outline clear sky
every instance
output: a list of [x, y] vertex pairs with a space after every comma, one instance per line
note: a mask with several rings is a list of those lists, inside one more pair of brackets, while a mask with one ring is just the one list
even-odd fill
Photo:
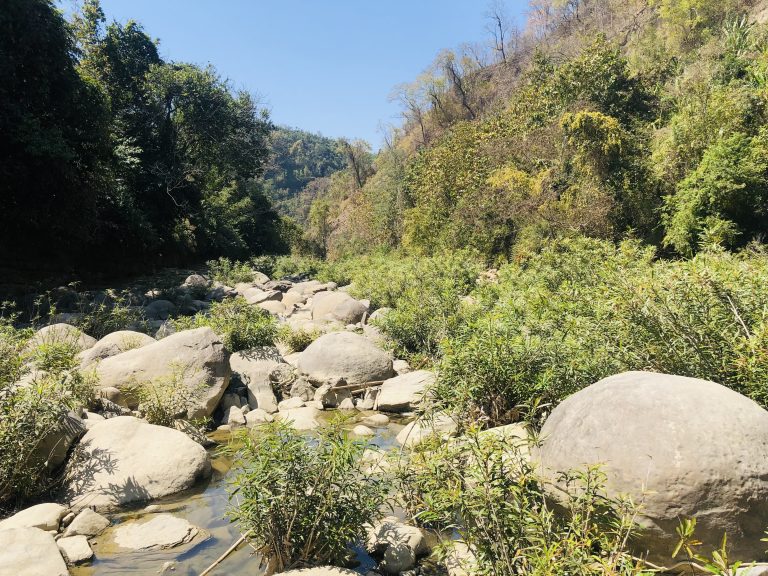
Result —
[[[486, 16], [490, 0], [101, 0], [108, 20], [138, 20], [152, 38], [160, 38], [160, 54], [167, 60], [185, 61], [203, 65], [210, 63], [237, 88], [243, 88], [259, 96], [269, 109], [275, 122], [335, 137], [364, 138], [377, 148], [381, 140], [380, 123], [398, 123], [398, 105], [387, 100], [396, 84], [415, 79], [430, 63], [441, 49], [456, 47], [465, 42], [488, 41]], [[522, 23], [528, 0], [506, 0], [507, 11]], [[59, 4], [68, 12], [76, 5], [74, 0], [60, 0]]]

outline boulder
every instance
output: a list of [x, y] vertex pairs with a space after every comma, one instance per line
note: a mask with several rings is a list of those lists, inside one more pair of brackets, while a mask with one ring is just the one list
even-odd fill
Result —
[[65, 461], [71, 447], [87, 430], [86, 426], [79, 416], [74, 412], [70, 411], [62, 416], [57, 425], [53, 426], [36, 446], [32, 455], [33, 459], [39, 462], [41, 466], [45, 466], [48, 471], [52, 472], [59, 468]]
[[171, 301], [159, 299], [161, 300], [155, 300], [144, 307], [144, 313], [147, 319], [152, 320], [166, 320], [175, 314], [176, 314], [176, 307]]
[[365, 437], [370, 437], [375, 435], [375, 432], [370, 428], [364, 425], [358, 425], [353, 428], [352, 433], [355, 435]]
[[389, 417], [383, 414], [373, 414], [363, 418], [362, 423], [367, 426], [376, 427], [385, 427], [389, 425], [390, 419]]
[[63, 323], [59, 323], [46, 326], [38, 330], [27, 343], [27, 349], [32, 349], [38, 345], [50, 343], [70, 343], [80, 352], [88, 349], [95, 345], [98, 340], [84, 333], [76, 327]]
[[307, 302], [308, 296], [301, 293], [290, 290], [284, 294], [281, 303], [287, 308], [291, 308], [298, 304], [303, 304]]
[[282, 298], [282, 292], [275, 290], [265, 291], [258, 288], [248, 288], [243, 293], [243, 295], [248, 304], [255, 305], [269, 301], [280, 301]]
[[294, 284], [287, 292], [296, 292], [300, 294], [308, 296], [320, 291], [325, 290], [325, 285], [320, 282], [316, 280], [309, 280], [311, 281], [299, 282]]
[[88, 508], [85, 508], [74, 518], [63, 533], [63, 537], [69, 537], [81, 535], [88, 537], [95, 537], [105, 530], [110, 524], [110, 520]]
[[751, 400], [721, 385], [706, 380], [646, 372], [626, 372], [602, 380], [570, 396], [552, 411], [541, 432], [542, 446], [532, 454], [546, 476], [599, 463], [607, 477], [605, 489], [609, 495], [627, 494], [641, 505], [637, 521], [644, 530], [632, 546], [637, 553], [648, 553], [651, 562], [667, 564], [678, 538], [675, 531], [681, 518], [697, 517], [696, 538], [705, 544], [701, 551], [708, 553], [721, 542], [724, 532], [729, 538], [729, 560], [758, 561], [766, 559], [765, 546], [760, 540], [768, 523], [768, 412]]
[[77, 536], [63, 537], [56, 541], [59, 549], [66, 562], [73, 565], [79, 564], [90, 560], [94, 555], [86, 537], [82, 535]]
[[269, 300], [264, 302], [259, 303], [258, 306], [271, 314], [275, 316], [285, 314], [286, 310], [286, 306], [282, 302], [273, 300]]
[[204, 448], [183, 433], [173, 429], [154, 425], [130, 416], [121, 416], [96, 423], [82, 439], [66, 468], [64, 482], [64, 497], [76, 511], [88, 507], [101, 511], [113, 510], [122, 505], [150, 500], [179, 492], [192, 487], [197, 481], [209, 476], [211, 472], [210, 458]]
[[262, 409], [257, 408], [249, 411], [245, 416], [246, 426], [250, 428], [251, 427], [261, 424], [272, 422], [274, 418], [270, 413]]
[[0, 530], [6, 530], [18, 528], [37, 528], [44, 531], [58, 531], [61, 520], [67, 514], [67, 508], [59, 504], [53, 503], [44, 503], [29, 507], [0, 522]]
[[367, 550], [372, 554], [382, 558], [379, 567], [387, 574], [396, 574], [412, 569], [416, 564], [416, 559], [429, 551], [424, 535], [420, 529], [403, 523], [397, 517], [392, 516], [384, 518], [379, 524], [369, 529], [366, 546]]
[[149, 520], [130, 521], [119, 525], [115, 530], [113, 535], [115, 544], [120, 548], [132, 550], [153, 550], [166, 549], [189, 543], [200, 533], [200, 529], [186, 520], [167, 513], [153, 515]]
[[392, 308], [387, 307], [377, 308], [374, 312], [373, 311], [367, 319], [367, 321], [374, 321], [382, 319], [385, 316], [392, 311]]
[[367, 307], [347, 294], [342, 292], [319, 292], [314, 295], [311, 307], [313, 321], [324, 321], [328, 320], [340, 322], [344, 324], [355, 324], [361, 321], [364, 315], [367, 311]]
[[349, 332], [328, 333], [314, 341], [298, 357], [297, 366], [299, 371], [307, 375], [311, 381], [322, 383], [333, 382], [343, 379], [349, 384], [360, 384], [372, 381], [384, 380], [394, 375], [391, 357], [362, 336]]
[[81, 369], [87, 367], [95, 362], [103, 360], [107, 358], [130, 350], [137, 349], [156, 342], [156, 340], [149, 335], [139, 332], [127, 330], [122, 330], [108, 334], [94, 344], [94, 346], [85, 351], [80, 353], [79, 357]]
[[232, 371], [247, 388], [248, 402], [251, 408], [261, 408], [269, 412], [277, 411], [277, 403], [270, 379], [271, 372], [280, 364], [282, 360], [276, 348], [262, 347], [236, 353], [229, 358]]
[[290, 410], [303, 407], [306, 401], [301, 398], [297, 397], [293, 397], [282, 401], [278, 404], [278, 408], [280, 412], [284, 412]]
[[38, 528], [14, 528], [0, 532], [0, 576], [69, 576], [65, 562], [52, 535]]
[[246, 425], [246, 420], [244, 415], [240, 407], [233, 406], [226, 410], [222, 419], [222, 423], [230, 426], [231, 429]]
[[395, 439], [406, 448], [412, 448], [434, 434], [443, 438], [453, 436], [456, 434], [458, 428], [454, 419], [447, 415], [443, 414], [438, 414], [429, 419], [423, 418], [415, 420], [403, 428]]
[[113, 387], [122, 391], [130, 408], [135, 409], [139, 400], [126, 394], [126, 388], [144, 385], [161, 378], [180, 378], [180, 384], [188, 388], [190, 395], [198, 398], [187, 407], [187, 416], [191, 419], [211, 416], [228, 384], [231, 372], [228, 353], [219, 337], [208, 326], [173, 334], [161, 340], [138, 349], [131, 350], [108, 358], [98, 364], [97, 373], [101, 387]]
[[420, 403], [425, 390], [435, 382], [435, 373], [428, 371], [420, 370], [396, 376], [384, 381], [377, 399], [376, 409], [385, 412], [403, 412], [415, 410]]
[[408, 362], [400, 359], [393, 360], [393, 368], [395, 372], [399, 375], [407, 374], [412, 370]]
[[274, 417], [291, 425], [294, 429], [302, 431], [317, 429], [320, 425], [318, 418], [321, 412], [320, 410], [314, 407], [307, 406], [298, 408], [291, 409], [277, 413]]

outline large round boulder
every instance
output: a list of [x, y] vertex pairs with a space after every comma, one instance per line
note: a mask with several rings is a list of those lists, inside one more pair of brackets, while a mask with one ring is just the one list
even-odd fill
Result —
[[641, 507], [638, 522], [643, 530], [633, 545], [637, 553], [648, 553], [650, 560], [665, 565], [672, 563], [671, 554], [678, 539], [675, 531], [682, 518], [697, 518], [696, 537], [711, 551], [727, 532], [731, 560], [758, 561], [766, 558], [766, 545], [761, 541], [768, 522], [768, 412], [749, 399], [721, 385], [706, 380], [646, 372], [627, 372], [606, 378], [572, 395], [552, 411], [541, 432], [542, 446], [533, 455], [545, 476], [598, 464], [607, 476], [605, 490], [610, 495], [630, 495]]
[[298, 357], [297, 366], [300, 372], [307, 375], [311, 382], [335, 382], [343, 378], [349, 385], [384, 380], [394, 375], [391, 357], [363, 336], [350, 332], [337, 332], [321, 336], [306, 348]]
[[28, 350], [43, 344], [60, 343], [71, 344], [79, 352], [89, 349], [96, 344], [97, 340], [71, 325], [63, 323], [59, 323], [46, 326], [38, 330], [32, 337], [27, 344]]
[[359, 323], [368, 309], [362, 303], [343, 292], [333, 291], [317, 292], [313, 297], [311, 306], [312, 312], [312, 319], [315, 321], [337, 321], [346, 325]]
[[211, 416], [228, 384], [231, 372], [228, 353], [219, 337], [208, 326], [173, 334], [157, 342], [107, 358], [99, 363], [97, 370], [100, 388], [114, 387], [124, 393], [130, 409], [138, 407], [138, 398], [129, 392], [132, 388], [150, 385], [159, 379], [172, 378], [189, 390], [189, 396], [197, 399], [189, 403], [187, 414], [188, 418], [199, 418]]
[[121, 416], [99, 422], [92, 426], [81, 440], [66, 468], [63, 497], [73, 509], [79, 510], [87, 507], [99, 511], [110, 511], [122, 505], [159, 498], [191, 488], [196, 482], [209, 476], [211, 472], [210, 458], [205, 449], [182, 432], [169, 428], [153, 425], [131, 416]]
[[121, 330], [109, 334], [100, 339], [90, 348], [80, 353], [79, 357], [82, 369], [94, 363], [127, 351], [140, 348], [156, 342], [156, 340], [149, 335], [139, 332], [127, 330]]
[[65, 562], [52, 535], [38, 528], [28, 527], [0, 531], [0, 576], [69, 576]]

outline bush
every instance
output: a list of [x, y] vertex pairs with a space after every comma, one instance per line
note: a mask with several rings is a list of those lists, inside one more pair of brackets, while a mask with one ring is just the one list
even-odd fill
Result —
[[238, 283], [249, 283], [254, 281], [255, 276], [254, 271], [249, 264], [238, 261], [233, 261], [225, 257], [221, 257], [216, 260], [211, 260], [206, 263], [209, 274], [213, 280], [232, 287]]
[[173, 319], [172, 324], [177, 331], [197, 328], [205, 326], [209, 327], [222, 338], [226, 348], [233, 352], [249, 349], [259, 346], [273, 346], [277, 335], [277, 322], [265, 311], [257, 306], [249, 305], [243, 297], [236, 298], [212, 303], [207, 313], [201, 313], [194, 316]]
[[77, 327], [87, 334], [99, 339], [113, 332], [129, 328], [146, 332], [146, 320], [142, 308], [130, 305], [131, 295], [127, 292], [108, 291], [108, 300], [96, 302], [83, 294], [79, 295], [78, 311], [81, 315], [76, 322]]
[[[593, 575], [626, 575], [642, 573], [626, 550], [626, 543], [633, 530], [634, 511], [629, 503], [605, 498], [601, 493], [605, 478], [597, 468], [561, 475], [556, 486], [539, 477], [523, 453], [523, 441], [518, 445], [502, 437], [473, 429], [459, 441], [447, 443], [438, 441], [420, 446], [407, 461], [396, 469], [396, 484], [405, 496], [406, 511], [419, 523], [457, 534], [471, 553], [471, 564], [463, 566], [469, 573], [499, 576], [554, 574]], [[441, 555], [450, 555], [454, 542], [443, 542]], [[557, 494], [557, 504], [553, 504], [552, 495]]]
[[261, 426], [254, 434], [243, 434], [243, 446], [236, 454], [234, 475], [231, 482], [231, 506], [228, 517], [239, 524], [241, 531], [269, 565], [268, 572], [281, 571], [298, 564], [345, 564], [350, 554], [350, 545], [361, 542], [365, 534], [364, 524], [377, 520], [387, 492], [387, 484], [377, 474], [365, 474], [363, 457], [366, 444], [349, 439], [338, 421], [320, 431], [313, 441], [281, 422]]
[[185, 366], [173, 365], [170, 374], [145, 382], [138, 382], [124, 389], [124, 396], [129, 397], [135, 397], [138, 401], [138, 408], [142, 417], [152, 424], [169, 427], [174, 427], [177, 421], [186, 419], [189, 408], [194, 405], [206, 388], [202, 383], [197, 389], [191, 388], [184, 383], [185, 373]]
[[306, 330], [302, 329], [296, 330], [287, 325], [282, 325], [278, 331], [277, 339], [288, 347], [292, 353], [300, 352], [304, 350], [315, 340], [323, 334], [317, 330]]
[[[45, 342], [31, 349], [26, 346], [31, 331], [14, 329], [8, 322], [0, 322], [0, 506], [15, 499], [23, 500], [39, 496], [54, 485], [46, 465], [48, 455], [40, 452], [40, 444], [58, 428], [67, 412], [88, 404], [91, 398], [94, 385], [94, 375], [83, 374], [78, 370], [77, 349], [73, 342], [57, 341]], [[27, 380], [22, 385], [17, 381], [26, 376]], [[34, 375], [28, 375], [31, 367], [35, 369]]]
[[536, 400], [553, 404], [602, 378], [626, 370], [649, 370], [713, 380], [748, 395], [764, 405], [768, 405], [766, 337], [768, 288], [768, 259], [763, 252], [745, 252], [736, 256], [722, 252], [705, 252], [690, 261], [653, 261], [653, 252], [630, 242], [618, 246], [594, 240], [579, 239], [554, 242], [522, 262], [500, 269], [500, 283], [474, 292], [480, 304], [463, 312], [461, 324], [441, 347], [442, 358], [435, 393], [437, 406], [463, 415], [470, 420], [485, 418], [491, 423], [504, 423], [515, 417], [519, 406]]

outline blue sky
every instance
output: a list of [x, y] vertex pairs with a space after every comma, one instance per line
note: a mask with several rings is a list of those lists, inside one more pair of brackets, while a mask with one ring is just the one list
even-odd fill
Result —
[[[273, 121], [334, 137], [365, 138], [377, 148], [381, 140], [380, 123], [398, 123], [398, 105], [387, 100], [396, 84], [412, 80], [427, 67], [441, 49], [456, 47], [462, 43], [488, 41], [486, 14], [491, 2], [484, 0], [101, 0], [108, 21], [133, 19], [141, 22], [149, 35], [160, 40], [161, 55], [166, 59], [191, 62], [202, 65], [210, 63], [237, 88], [242, 88], [258, 95], [271, 111]], [[522, 24], [528, 0], [506, 0], [506, 10]], [[75, 0], [60, 0], [60, 5], [68, 12], [75, 6]]]

